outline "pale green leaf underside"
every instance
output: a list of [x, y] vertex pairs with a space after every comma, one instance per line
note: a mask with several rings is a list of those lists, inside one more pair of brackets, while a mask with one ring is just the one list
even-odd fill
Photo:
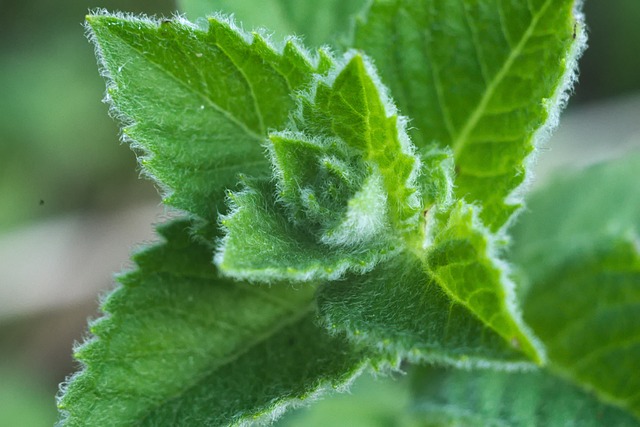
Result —
[[191, 20], [210, 15], [216, 12], [232, 13], [243, 25], [247, 29], [265, 28], [274, 33], [276, 37], [282, 37], [293, 34], [302, 38], [308, 46], [318, 46], [336, 41], [336, 37], [345, 34], [351, 25], [351, 16], [365, 4], [365, 0], [318, 0], [311, 2], [295, 0], [261, 0], [258, 8], [254, 0], [179, 0], [178, 4], [180, 8]]
[[356, 25], [354, 47], [361, 49], [373, 58], [385, 83], [389, 86], [401, 112], [412, 119], [411, 138], [418, 147], [427, 147], [434, 142], [453, 148], [456, 165], [456, 194], [470, 202], [479, 202], [483, 205], [482, 220], [494, 230], [500, 228], [521, 202], [507, 199], [508, 195], [523, 182], [525, 175], [525, 158], [557, 119], [563, 91], [567, 89], [575, 64], [575, 59], [583, 44], [582, 25], [573, 14], [575, 0], [490, 1], [408, 0], [375, 0], [367, 14]]
[[616, 408], [602, 403], [594, 396], [544, 371], [511, 373], [481, 370], [466, 371], [462, 370], [428, 369], [424, 368], [414, 379], [414, 409], [415, 419], [421, 421], [418, 425], [426, 427], [454, 426], [467, 427], [483, 426], [490, 427], [517, 427], [532, 426], [565, 427], [569, 426], [592, 427], [608, 426], [625, 427], [638, 426], [638, 421]]
[[223, 210], [224, 189], [236, 186], [238, 173], [256, 176], [270, 172], [261, 146], [269, 129], [283, 126], [294, 104], [293, 93], [309, 85], [313, 73], [325, 66], [323, 61], [311, 60], [292, 42], [288, 42], [281, 52], [274, 50], [262, 37], [238, 32], [228, 22], [213, 18], [209, 19], [208, 30], [202, 30], [183, 20], [153, 21], [139, 18], [99, 15], [87, 17], [88, 27], [108, 82], [108, 97], [112, 104], [114, 114], [125, 122], [123, 133], [133, 146], [142, 151], [141, 163], [145, 172], [167, 189], [166, 202], [214, 223], [219, 210]]
[[470, 311], [468, 307], [451, 299], [434, 281], [424, 269], [422, 262], [407, 253], [378, 267], [371, 272], [361, 276], [351, 275], [342, 281], [329, 283], [321, 287], [318, 292], [318, 304], [320, 317], [328, 330], [337, 333], [346, 333], [351, 340], [376, 348], [386, 354], [388, 358], [406, 357], [415, 362], [437, 362], [466, 367], [473, 366], [524, 366], [532, 363], [528, 359], [536, 355], [524, 355]]
[[70, 426], [193, 425], [231, 425], [249, 420], [273, 417], [290, 404], [298, 402], [323, 389], [340, 386], [361, 370], [367, 360], [340, 338], [331, 338], [314, 324], [311, 302], [313, 288], [294, 290], [284, 286], [272, 289], [221, 280], [210, 258], [211, 248], [194, 243], [189, 237], [190, 221], [176, 221], [160, 229], [167, 242], [142, 251], [135, 258], [139, 269], [120, 277], [121, 285], [107, 299], [103, 308], [109, 315], [92, 324], [91, 331], [96, 337], [82, 345], [75, 355], [85, 366], [66, 386], [58, 404], [65, 417], [62, 424]]

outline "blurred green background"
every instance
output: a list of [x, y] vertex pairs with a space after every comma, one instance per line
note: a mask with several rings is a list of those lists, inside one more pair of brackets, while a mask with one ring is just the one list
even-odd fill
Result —
[[[88, 316], [95, 316], [98, 290], [111, 287], [111, 273], [127, 266], [127, 254], [137, 241], [152, 239], [150, 222], [159, 221], [163, 214], [156, 191], [151, 183], [140, 179], [133, 152], [119, 142], [117, 125], [108, 115], [108, 107], [101, 102], [105, 83], [99, 75], [92, 48], [84, 37], [83, 18], [88, 11], [97, 8], [168, 16], [177, 8], [172, 0], [104, 1], [67, 0], [63, 2], [33, 0], [29, 2], [1, 1], [0, 27], [0, 355], [0, 426], [29, 426], [52, 425], [56, 418], [54, 397], [59, 383], [76, 368], [71, 357], [72, 342], [81, 340]], [[585, 7], [590, 36], [589, 49], [581, 60], [580, 81], [558, 134], [541, 157], [539, 172], [542, 176], [566, 165], [584, 164], [638, 147], [640, 142], [640, 2], [635, 0], [587, 1]]]

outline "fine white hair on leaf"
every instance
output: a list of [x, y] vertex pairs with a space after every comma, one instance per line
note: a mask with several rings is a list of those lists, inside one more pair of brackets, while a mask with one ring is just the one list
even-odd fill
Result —
[[[544, 149], [547, 142], [559, 123], [560, 114], [566, 106], [574, 86], [578, 80], [578, 62], [587, 46], [587, 32], [582, 10], [583, 0], [575, 0], [573, 14], [575, 23], [573, 36], [574, 40], [564, 60], [566, 69], [560, 83], [550, 98], [543, 100], [548, 116], [546, 122], [533, 134], [533, 145], [534, 149], [524, 160], [524, 178], [522, 183], [508, 194], [505, 200], [505, 204], [516, 205], [521, 203], [533, 180], [533, 168], [539, 152]], [[504, 236], [519, 215], [512, 215], [506, 223], [500, 228], [499, 233]]]
[[240, 427], [246, 427], [258, 425], [270, 425], [281, 417], [288, 411], [293, 409], [305, 407], [335, 392], [340, 393], [348, 392], [357, 378], [367, 371], [372, 372], [370, 361], [364, 360], [359, 366], [338, 384], [328, 380], [320, 381], [313, 390], [307, 392], [303, 398], [290, 398], [280, 401], [276, 405], [272, 405], [268, 411], [253, 415], [249, 417], [244, 417], [233, 425]]
[[520, 307], [517, 301], [516, 289], [510, 264], [500, 256], [500, 252], [504, 247], [504, 235], [492, 233], [483, 223], [480, 217], [480, 208], [474, 205], [468, 205], [472, 213], [472, 221], [475, 229], [484, 235], [487, 241], [486, 250], [486, 254], [498, 270], [500, 275], [500, 283], [504, 292], [504, 300], [507, 311], [515, 323], [531, 342], [536, 351], [541, 363], [546, 363], [547, 357], [545, 347], [542, 343], [524, 321]]
[[349, 200], [347, 209], [343, 218], [337, 226], [325, 232], [320, 239], [322, 243], [332, 246], [353, 246], [362, 245], [381, 234], [387, 225], [386, 205], [387, 197], [380, 174], [373, 172], [364, 182], [360, 190]]

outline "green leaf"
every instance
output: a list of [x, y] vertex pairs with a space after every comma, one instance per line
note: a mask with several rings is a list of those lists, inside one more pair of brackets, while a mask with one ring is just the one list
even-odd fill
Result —
[[463, 202], [457, 202], [442, 218], [427, 252], [425, 263], [430, 274], [452, 300], [465, 307], [499, 334], [515, 348], [520, 350], [537, 363], [544, 363], [544, 350], [522, 320], [516, 300], [514, 285], [510, 278], [508, 266], [500, 257], [501, 242], [481, 224], [479, 209]]
[[326, 427], [347, 425], [351, 427], [413, 427], [417, 426], [406, 411], [410, 403], [409, 383], [405, 377], [393, 376], [389, 378], [374, 378], [368, 375], [363, 375], [356, 380], [355, 384], [350, 387], [349, 393], [331, 396], [309, 407], [303, 408], [287, 415], [275, 425], [281, 427], [289, 426], [296, 427], [300, 426], [309, 427]]
[[513, 230], [514, 245], [509, 258], [519, 266], [528, 282], [537, 282], [577, 251], [593, 247], [600, 240], [608, 241], [640, 233], [640, 205], [636, 182], [637, 172], [640, 167], [640, 153], [630, 153], [624, 159], [593, 166], [583, 171], [553, 177], [548, 185], [532, 194], [528, 201], [528, 211], [516, 225]]
[[561, 379], [545, 372], [498, 372], [491, 370], [452, 370], [433, 368], [423, 368], [414, 376], [414, 408], [415, 418], [422, 421], [419, 425], [432, 427], [443, 426], [485, 426], [489, 427], [508, 426], [538, 426], [559, 427], [572, 426], [591, 427], [606, 426], [629, 427], [637, 426], [638, 422], [622, 411], [599, 401], [596, 397]]
[[372, 70], [360, 55], [353, 54], [332, 73], [333, 78], [319, 79], [309, 94], [300, 95], [300, 109], [289, 126], [297, 131], [273, 133], [270, 137], [270, 152], [278, 187], [270, 190], [268, 184], [231, 195], [234, 208], [223, 221], [226, 235], [216, 259], [220, 267], [225, 273], [237, 278], [267, 281], [337, 279], [346, 271], [367, 272], [379, 261], [398, 251], [402, 238], [420, 241], [420, 206], [416, 176], [420, 162], [414, 155], [404, 129], [404, 123], [397, 116]]
[[506, 263], [499, 258], [502, 243], [482, 225], [476, 207], [460, 202], [451, 205], [448, 174], [442, 158], [436, 153], [432, 160], [424, 159], [431, 175], [427, 175], [434, 187], [424, 192], [437, 203], [425, 212], [424, 247], [404, 246], [404, 251], [363, 277], [347, 277], [347, 284], [329, 283], [319, 289], [318, 303], [325, 326], [331, 331], [345, 333], [353, 340], [382, 349], [393, 357], [408, 355], [412, 360], [442, 361], [459, 365], [527, 365], [524, 356], [541, 365], [545, 360], [544, 350], [521, 318], [512, 281]]
[[113, 114], [122, 120], [124, 137], [141, 155], [140, 160], [144, 171], [165, 189], [165, 202], [215, 224], [218, 212], [224, 210], [224, 189], [235, 187], [240, 173], [256, 176], [269, 174], [269, 169], [262, 145], [269, 129], [283, 127], [294, 104], [293, 94], [309, 85], [314, 72], [326, 69], [328, 58], [322, 51], [319, 58], [312, 58], [292, 40], [286, 41], [282, 50], [274, 49], [261, 35], [242, 33], [229, 21], [222, 18], [209, 18], [207, 29], [201, 29], [179, 18], [159, 21], [102, 14], [87, 17], [87, 25], [108, 83], [108, 99], [111, 103]]
[[422, 262], [411, 256], [398, 256], [394, 260], [384, 263], [366, 275], [348, 276], [343, 281], [328, 283], [319, 289], [317, 298], [320, 316], [325, 327], [336, 334], [346, 333], [352, 341], [372, 347], [385, 354], [389, 360], [407, 358], [413, 362], [445, 363], [467, 368], [473, 366], [525, 367], [532, 365], [528, 358], [479, 318], [467, 305], [454, 299], [441, 288], [425, 270]]
[[[590, 250], [577, 252], [560, 266], [546, 271], [545, 279], [533, 284], [524, 303], [524, 317], [546, 345], [550, 363], [546, 370], [534, 373], [505, 373], [493, 371], [456, 371], [430, 370], [421, 381], [422, 386], [416, 399], [418, 406], [432, 422], [424, 425], [523, 425], [640, 426], [640, 379], [637, 375], [640, 357], [638, 313], [640, 309], [640, 252], [635, 241], [621, 239], [608, 242], [601, 241]], [[557, 309], [558, 301], [568, 302]]]
[[634, 426], [640, 424], [640, 376], [636, 375], [640, 367], [640, 321], [640, 248], [638, 244], [638, 228], [640, 224], [640, 201], [634, 179], [640, 163], [640, 156], [636, 154], [609, 164], [600, 165], [574, 175], [554, 180], [532, 195], [528, 211], [514, 229], [515, 233], [513, 258], [517, 263], [522, 286], [519, 293], [526, 321], [547, 347], [549, 363], [545, 370], [537, 373], [518, 373], [443, 371], [429, 371], [421, 381], [423, 385], [418, 394], [419, 406], [424, 409], [426, 419], [439, 421], [431, 425], [609, 425]]
[[375, 0], [366, 15], [357, 24], [354, 39], [354, 47], [361, 49], [373, 58], [385, 83], [389, 86], [401, 112], [412, 118], [411, 138], [419, 148], [428, 147], [434, 142], [451, 147], [455, 157], [456, 171], [456, 194], [471, 203], [479, 202], [483, 207], [481, 218], [492, 230], [499, 230], [522, 202], [513, 192], [525, 181], [527, 157], [545, 138], [557, 122], [558, 111], [566, 100], [566, 92], [573, 81], [578, 56], [584, 46], [584, 30], [575, 0], [539, 0], [527, 2], [490, 1], [404, 0]]
[[216, 263], [224, 273], [238, 279], [258, 282], [305, 281], [336, 280], [347, 271], [367, 272], [382, 259], [387, 258], [397, 251], [397, 247], [385, 239], [374, 241], [364, 248], [358, 245], [351, 247], [337, 247], [318, 242], [308, 228], [291, 223], [284, 207], [279, 205], [273, 193], [271, 182], [263, 181], [250, 184], [242, 191], [231, 195], [231, 214], [223, 218], [222, 223], [227, 233], [216, 256]]
[[[354, 294], [348, 298], [337, 290], [339, 285], [328, 285], [338, 294], [329, 294], [320, 302], [321, 311], [330, 330], [343, 332], [376, 347], [379, 340], [394, 356], [415, 353], [414, 359], [444, 359], [463, 363], [471, 357], [474, 364], [501, 359], [522, 362], [522, 353], [541, 364], [545, 356], [517, 314], [512, 286], [506, 275], [506, 268], [497, 257], [497, 244], [480, 222], [477, 209], [460, 202], [450, 208], [451, 200], [444, 155], [423, 156], [428, 169], [416, 180], [418, 161], [403, 134], [402, 124], [383, 95], [373, 73], [359, 55], [355, 55], [328, 84], [320, 80], [309, 97], [301, 97], [301, 110], [294, 118], [296, 132], [271, 135], [272, 157], [277, 180], [278, 199], [270, 194], [269, 183], [231, 195], [233, 206], [231, 214], [223, 219], [226, 235], [216, 260], [223, 272], [237, 278], [257, 281], [300, 280], [336, 280], [348, 272], [362, 274], [395, 256], [408, 258], [407, 264], [396, 262], [361, 278], [350, 278], [348, 282], [363, 282], [362, 286], [350, 285], [345, 292]], [[405, 304], [407, 298], [441, 292], [445, 294], [435, 305]], [[359, 318], [364, 312], [353, 307], [368, 306], [367, 318], [396, 316], [397, 322], [392, 321], [380, 330], [380, 325]], [[441, 317], [433, 334], [422, 330], [419, 321], [429, 322], [435, 311]], [[468, 328], [489, 336], [488, 342], [472, 340], [474, 349], [470, 351]], [[449, 306], [454, 303], [462, 314], [449, 321]], [[369, 282], [381, 282], [381, 290], [367, 294]], [[406, 285], [399, 279], [407, 268], [412, 272]], [[421, 203], [426, 204], [426, 222], [418, 214]], [[385, 206], [375, 209], [371, 200], [386, 200]], [[361, 197], [363, 207], [358, 215], [349, 215], [356, 208]], [[424, 201], [419, 202], [419, 189], [426, 189]], [[346, 312], [334, 313], [332, 307], [345, 308]], [[396, 286], [409, 292], [394, 294]], [[354, 223], [351, 216], [363, 221]], [[458, 326], [464, 332], [456, 335]]]
[[191, 221], [178, 220], [159, 229], [166, 242], [147, 249], [136, 255], [137, 269], [120, 277], [121, 286], [108, 296], [103, 306], [107, 315], [91, 325], [92, 338], [76, 350], [76, 358], [83, 363], [84, 369], [69, 380], [58, 403], [64, 415], [63, 425], [74, 426], [185, 425], [232, 425], [277, 417], [286, 407], [314, 396], [323, 390], [341, 387], [364, 368], [367, 358], [340, 338], [330, 337], [313, 323], [312, 287], [296, 290], [284, 286], [271, 289], [220, 279], [210, 259], [211, 247], [191, 241], [189, 229], [194, 226]]
[[[640, 155], [636, 153], [620, 160], [592, 167], [582, 172], [551, 181], [545, 190], [532, 195], [528, 212], [515, 228], [513, 259], [518, 264], [524, 285], [521, 293], [525, 318], [547, 346], [553, 370], [586, 389], [592, 390], [605, 401], [612, 402], [640, 417], [640, 376], [631, 374], [640, 370], [640, 315], [640, 245], [640, 199], [635, 180], [640, 162]], [[571, 301], [559, 310], [550, 310], [558, 301]]]
[[351, 28], [351, 16], [365, 4], [365, 0], [317, 0], [313, 2], [303, 2], [295, 0], [260, 0], [260, 7], [256, 7], [255, 0], [179, 0], [177, 5], [192, 20], [220, 11], [233, 14], [247, 29], [266, 28], [278, 37], [294, 34], [303, 38], [307, 45], [316, 46], [333, 42]]
[[381, 175], [383, 187], [387, 197], [387, 208], [390, 222], [398, 231], [408, 228], [415, 228], [417, 215], [421, 207], [419, 199], [416, 194], [416, 175], [420, 165], [414, 154], [414, 149], [405, 131], [405, 119], [398, 117], [396, 110], [386, 93], [386, 88], [380, 83], [376, 72], [361, 55], [356, 53], [338, 73], [333, 81], [324, 82], [320, 81], [314, 89], [313, 99], [302, 99], [302, 110], [296, 124], [298, 129], [309, 135], [332, 139], [337, 138], [343, 141], [360, 155], [366, 166]]
[[[545, 277], [532, 284], [523, 305], [525, 318], [547, 346], [552, 369], [575, 383], [593, 392], [606, 402], [610, 402], [640, 417], [640, 344], [640, 249], [637, 235], [630, 238], [622, 238], [608, 242], [596, 242], [592, 248], [580, 251], [555, 269], [547, 272]], [[559, 301], [568, 301], [561, 309], [549, 309]]]

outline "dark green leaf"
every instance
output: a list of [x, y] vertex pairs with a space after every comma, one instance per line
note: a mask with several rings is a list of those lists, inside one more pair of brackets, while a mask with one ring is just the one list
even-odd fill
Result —
[[59, 402], [65, 418], [62, 425], [77, 426], [184, 425], [229, 425], [278, 416], [287, 406], [298, 403], [326, 389], [340, 387], [363, 369], [367, 359], [341, 339], [330, 337], [313, 323], [312, 287], [296, 290], [284, 286], [272, 289], [221, 280], [210, 260], [211, 248], [191, 241], [189, 233], [192, 222], [178, 221], [162, 227], [161, 232], [167, 243], [154, 246], [136, 255], [137, 269], [120, 277], [121, 286], [108, 296], [103, 308], [108, 315], [90, 325], [94, 337], [76, 350], [76, 358], [84, 364], [84, 369], [70, 379]]
[[180, 19], [157, 21], [103, 14], [87, 17], [88, 27], [108, 82], [108, 99], [112, 103], [113, 113], [125, 123], [123, 134], [136, 150], [140, 150], [143, 169], [166, 190], [166, 203], [188, 211], [214, 224], [218, 211], [223, 209], [224, 189], [236, 186], [239, 173], [255, 176], [268, 174], [269, 168], [262, 146], [269, 129], [283, 126], [294, 104], [293, 93], [308, 86], [314, 73], [327, 66], [323, 59], [311, 58], [292, 41], [286, 42], [281, 50], [274, 49], [260, 35], [239, 32], [231, 22], [218, 18], [210, 18], [206, 31]]

